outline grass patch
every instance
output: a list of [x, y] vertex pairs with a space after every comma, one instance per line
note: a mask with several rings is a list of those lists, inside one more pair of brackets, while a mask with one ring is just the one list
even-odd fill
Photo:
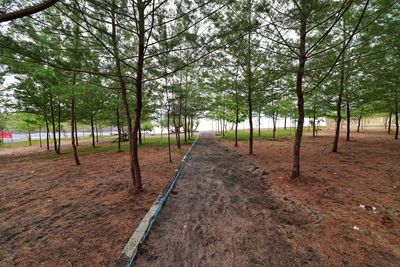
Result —
[[[29, 141], [27, 140], [25, 141], [21, 141], [9, 143], [0, 143], [0, 148], [7, 148], [28, 147], [29, 145]], [[81, 136], [83, 137], [78, 137], [78, 142], [83, 141], [92, 140], [92, 136]], [[32, 146], [39, 146], [40, 144], [40, 140], [31, 140]], [[71, 142], [71, 138], [65, 138], [61, 136], [61, 142]], [[113, 138], [112, 136], [108, 136], [104, 135], [105, 136], [99, 136], [99, 140]], [[42, 141], [42, 147], [46, 147], [46, 137], [44, 134]], [[49, 141], [50, 147], [52, 147], [54, 143], [54, 139], [50, 137]], [[58, 143], [58, 138], [57, 141]]]
[[[108, 142], [104, 142], [98, 143], [97, 142], [95, 148], [90, 145], [78, 146], [78, 155], [85, 155], [93, 153], [104, 153], [127, 152], [129, 149], [129, 142], [121, 142], [121, 149], [122, 150], [118, 151], [118, 142], [111, 142], [111, 140]], [[168, 139], [166, 135], [161, 138], [160, 136], [155, 137], [153, 136], [144, 138], [141, 145], [137, 145], [139, 150], [147, 148], [153, 148], [157, 149], [160, 148], [164, 148], [168, 146]], [[178, 150], [176, 146], [175, 136], [171, 136], [171, 151], [180, 153], [183, 150]], [[72, 147], [68, 147], [67, 149], [63, 149], [65, 153], [72, 153]], [[188, 140], [187, 144], [192, 144], [195, 140], [196, 136]], [[184, 141], [184, 136], [181, 135], [181, 145], [185, 144]]]
[[[108, 136], [103, 136], [104, 139], [109, 139], [96, 144], [95, 148], [91, 146], [91, 142], [79, 145], [78, 147], [78, 155], [82, 156], [95, 153], [106, 153], [129, 152], [129, 142], [121, 142], [121, 150], [118, 152], [118, 142], [112, 142], [116, 138]], [[165, 149], [168, 145], [168, 140], [167, 135], [159, 136], [153, 136], [149, 135], [142, 139], [142, 145], [137, 146], [139, 150], [148, 148], [159, 149]], [[46, 143], [42, 141], [43, 149], [36, 155], [35, 159], [40, 160], [44, 159], [55, 160], [59, 159], [60, 155], [56, 154], [53, 149], [53, 143], [50, 141], [50, 151], [46, 151]], [[186, 149], [177, 149], [175, 135], [171, 135], [171, 152], [179, 154], [183, 156], [186, 152]], [[72, 154], [73, 150], [69, 140], [68, 144], [64, 142], [61, 148], [61, 156], [70, 156]], [[23, 142], [19, 142], [8, 144], [4, 144], [0, 148], [6, 148], [29, 147], [29, 141], [25, 141]], [[181, 145], [190, 145], [196, 140], [197, 134], [193, 137], [185, 144], [184, 141], [184, 135], [181, 133]], [[39, 140], [32, 140], [32, 147], [39, 147]], [[84, 140], [84, 138], [80, 138], [79, 140]], [[87, 139], [92, 140], [89, 136]]]
[[[269, 140], [273, 139], [273, 133], [272, 129], [261, 129], [260, 134], [259, 136], [258, 131], [258, 129], [255, 129], [254, 134], [254, 140]], [[287, 128], [286, 130], [282, 129], [277, 129], [275, 139], [288, 138], [293, 137], [295, 133], [295, 131], [296, 130]], [[248, 129], [244, 131], [242, 130], [238, 130], [238, 140], [241, 141], [245, 141], [249, 140], [249, 131]], [[227, 131], [224, 136], [221, 136], [222, 139], [229, 140], [235, 140], [235, 132], [233, 131]]]

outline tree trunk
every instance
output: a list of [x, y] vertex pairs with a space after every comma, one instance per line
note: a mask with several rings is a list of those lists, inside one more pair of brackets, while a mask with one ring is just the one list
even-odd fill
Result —
[[42, 140], [41, 133], [41, 129], [39, 126], [39, 138], [40, 148], [42, 148]]
[[194, 137], [194, 134], [197, 128], [195, 128], [195, 123], [194, 125], [195, 121], [194, 123], [194, 118], [192, 115], [191, 120], [191, 136]]
[[[171, 148], [170, 131], [170, 107], [168, 103], [167, 118], [167, 134], [168, 144], [168, 148], [169, 162], [172, 162], [171, 152]], [[168, 95], [167, 97], [167, 102], [168, 100]]]
[[58, 108], [58, 154], [62, 153], [61, 152], [61, 104], [59, 101]]
[[184, 123], [184, 142], [187, 143], [187, 111], [186, 102], [185, 104], [185, 108]]
[[313, 107], [313, 137], [316, 137], [316, 105], [314, 100]]
[[28, 138], [29, 146], [32, 146], [31, 137], [31, 131], [28, 123]]
[[117, 125], [118, 137], [118, 151], [121, 151], [121, 131], [120, 122], [119, 107], [117, 107], [116, 112], [116, 121]]
[[46, 133], [46, 139], [47, 151], [51, 150], [50, 149], [49, 138], [49, 127], [47, 115], [45, 112], [45, 117]]
[[392, 117], [392, 111], [390, 111], [388, 119], [388, 134], [392, 133], [391, 132]]
[[307, 31], [306, 30], [306, 19], [305, 15], [301, 15], [300, 36], [299, 59], [298, 69], [296, 79], [296, 88], [298, 112], [298, 119], [295, 140], [293, 154], [293, 161], [292, 178], [296, 178], [296, 177], [300, 176], [300, 152], [302, 135], [303, 131], [304, 119], [304, 93], [302, 87], [304, 72], [305, 65], [306, 61], [306, 52], [305, 48]]
[[239, 106], [239, 97], [237, 89], [236, 90], [236, 112], [235, 129], [235, 147], [239, 146], [238, 145], [238, 132], [239, 116], [240, 109]]
[[[340, 82], [337, 104], [336, 109], [337, 115], [335, 136], [333, 145], [332, 152], [337, 152], [339, 139], [341, 122], [342, 117], [341, 116], [341, 111], [342, 99], [345, 87], [345, 54], [344, 52], [341, 61]], [[345, 27], [343, 24], [343, 43], [342, 45], [344, 50], [345, 48]]]
[[258, 136], [261, 136], [261, 123], [260, 125], [261, 119], [261, 112], [259, 112], [258, 115]]
[[284, 117], [284, 129], [286, 132], [287, 128], [287, 117]]
[[[247, 55], [247, 79], [248, 99], [247, 97], [248, 105], [248, 109], [249, 115], [248, 113], [249, 125], [249, 155], [253, 155], [253, 127], [252, 114], [253, 110], [252, 103], [252, 80], [251, 59], [251, 31], [248, 32]], [[248, 21], [250, 25], [251, 23], [251, 0], [248, 1], [249, 7]]]
[[222, 126], [222, 135], [224, 138], [225, 134], [225, 120], [223, 119], [221, 120]]
[[191, 122], [191, 118], [192, 117], [188, 116], [188, 120], [187, 131], [187, 136], [189, 141], [191, 138], [191, 126], [190, 128]]
[[91, 127], [92, 143], [92, 147], [95, 147], [95, 136], [94, 123], [93, 114], [91, 114], [90, 119]]
[[52, 127], [53, 137], [54, 145], [54, 149], [57, 154], [59, 154], [57, 143], [56, 131], [55, 114], [54, 109], [54, 105], [52, 96], [50, 96], [50, 103], [51, 119]]
[[96, 135], [96, 143], [100, 142], [99, 141], [99, 131], [98, 126], [96, 121], [95, 125]]
[[[341, 112], [342, 94], [342, 88], [341, 88], [339, 93], [336, 110], [337, 114], [336, 122], [336, 126], [334, 142], [332, 152], [337, 152], [339, 138], [341, 121]], [[341, 79], [342, 81], [342, 76]]]
[[75, 120], [74, 118], [75, 123], [74, 128], [75, 126], [74, 130], [75, 128], [75, 140], [76, 146], [79, 146], [78, 137], [78, 130], [77, 126], [76, 111], [75, 113], [76, 107], [74, 108]]
[[[127, 122], [128, 130], [128, 134], [127, 132], [129, 143], [130, 169], [130, 173], [134, 188], [137, 189], [136, 174], [135, 167], [134, 154], [134, 150], [133, 148], [137, 146], [136, 140], [134, 137], [131, 115], [129, 107], [125, 79], [122, 72], [119, 56], [118, 43], [116, 30], [115, 11], [116, 6], [115, 4], [115, 0], [113, 0], [112, 3], [111, 13], [112, 33], [112, 40], [113, 46], [114, 56], [118, 78], [120, 86], [121, 96], [125, 112]], [[138, 81], [135, 82], [138, 83]]]
[[180, 135], [180, 127], [176, 126], [175, 127], [175, 133], [177, 148], [179, 149], [181, 148]]
[[350, 139], [350, 125], [351, 124], [350, 117], [351, 119], [350, 112], [350, 105], [348, 101], [346, 101], [347, 109], [347, 130], [346, 141], [349, 141]]
[[277, 114], [275, 116], [275, 111], [273, 114], [273, 139], [277, 138], [276, 137], [276, 128]]
[[76, 128], [75, 113], [75, 92], [76, 76], [76, 72], [74, 72], [73, 75], [72, 89], [71, 100], [71, 144], [73, 148], [73, 151], [75, 162], [77, 166], [80, 165], [80, 160], [79, 162], [77, 147], [75, 141]]
[[144, 63], [145, 37], [145, 18], [144, 13], [145, 9], [145, 5], [142, 0], [137, 0], [138, 20], [139, 31], [138, 34], [138, 58], [136, 72], [136, 81], [135, 83], [136, 89], [135, 93], [136, 97], [135, 118], [133, 130], [133, 151], [132, 149], [133, 156], [135, 175], [136, 181], [135, 186], [138, 191], [142, 190], [141, 174], [138, 156], [137, 141], [137, 134], [140, 127], [142, 107], [142, 79]]

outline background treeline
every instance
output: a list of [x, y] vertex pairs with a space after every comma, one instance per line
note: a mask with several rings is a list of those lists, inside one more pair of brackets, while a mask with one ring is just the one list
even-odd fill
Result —
[[[386, 114], [394, 125], [394, 138], [398, 138], [399, 81], [400, 57], [400, 3], [394, 0], [354, 1], [300, 0], [284, 1], [242, 0], [238, 1], [220, 0], [209, 1], [199, 0], [131, 0], [85, 0], [45, 1], [50, 3], [42, 11], [28, 16], [21, 15], [21, 6], [34, 6], [43, 2], [2, 0], [0, 21], [8, 21], [0, 25], [0, 71], [2, 79], [16, 81], [0, 91], [2, 121], [10, 113], [20, 113], [21, 121], [54, 136], [46, 146], [60, 153], [60, 132], [63, 126], [70, 129], [76, 164], [79, 164], [77, 135], [78, 125], [88, 125], [92, 129], [93, 143], [96, 129], [99, 125], [116, 126], [120, 137], [129, 140], [130, 167], [133, 184], [138, 191], [143, 187], [137, 150], [144, 130], [149, 130], [155, 125], [166, 129], [169, 140], [171, 132], [178, 147], [183, 134], [185, 142], [192, 136], [199, 118], [206, 117], [219, 121], [223, 132], [227, 127], [227, 123], [233, 124], [237, 134], [237, 125], [245, 120], [249, 122], [249, 154], [253, 153], [254, 122], [265, 116], [272, 118], [275, 133], [278, 118], [297, 122], [292, 177], [300, 176], [300, 151], [304, 120], [309, 117], [315, 129], [320, 117], [334, 117], [337, 123], [332, 152], [338, 151], [339, 131], [342, 117], [359, 119], [374, 114]], [[350, 124], [346, 139], [350, 139]]]

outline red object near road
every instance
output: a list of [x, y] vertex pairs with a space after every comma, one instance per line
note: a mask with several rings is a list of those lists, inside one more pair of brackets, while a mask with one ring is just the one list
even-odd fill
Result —
[[8, 131], [1, 131], [0, 134], [0, 138], [12, 138], [12, 132]]

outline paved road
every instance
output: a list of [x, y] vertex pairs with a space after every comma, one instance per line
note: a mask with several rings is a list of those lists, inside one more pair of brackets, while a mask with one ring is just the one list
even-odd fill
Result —
[[238, 154], [218, 145], [218, 142], [211, 133], [202, 133], [184, 169], [182, 176], [170, 196], [151, 232], [149, 238], [141, 248], [135, 263], [136, 266], [279, 266], [318, 265], [319, 258], [312, 250], [294, 251], [290, 242], [296, 229], [295, 214], [288, 214], [286, 204], [272, 197], [270, 193], [266, 174], [260, 169], [256, 168]]

